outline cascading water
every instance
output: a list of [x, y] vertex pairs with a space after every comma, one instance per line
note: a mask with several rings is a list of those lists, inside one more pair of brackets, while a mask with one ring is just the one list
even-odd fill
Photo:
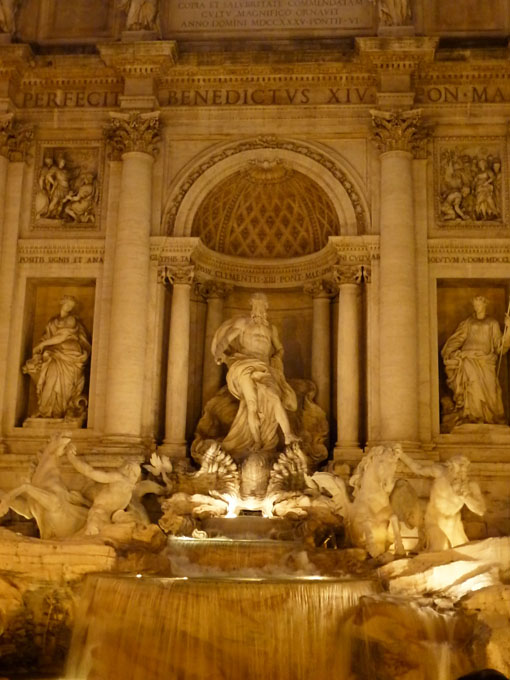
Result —
[[333, 668], [335, 680], [350, 680], [351, 657], [348, 642], [341, 634], [344, 622], [363, 595], [374, 594], [378, 589], [377, 582], [319, 577], [259, 578], [251, 579], [235, 577], [203, 578], [113, 577], [100, 575], [87, 577], [73, 637], [66, 676], [68, 680], [255, 680], [331, 680]]
[[458, 617], [453, 609], [443, 612], [436, 611], [429, 604], [413, 602], [409, 597], [396, 597], [384, 594], [362, 598], [356, 610], [349, 620], [345, 622], [344, 635], [351, 640], [352, 663], [356, 671], [356, 678], [376, 680], [453, 680], [472, 668], [466, 656], [466, 650], [472, 635], [471, 626], [465, 618]]

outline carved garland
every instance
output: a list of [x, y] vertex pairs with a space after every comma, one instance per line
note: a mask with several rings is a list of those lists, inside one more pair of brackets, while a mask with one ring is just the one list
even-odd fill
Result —
[[309, 158], [320, 164], [342, 185], [348, 195], [354, 210], [359, 234], [366, 231], [367, 221], [360, 197], [356, 189], [343, 171], [339, 168], [337, 164], [322, 153], [309, 147], [302, 143], [282, 140], [274, 136], [262, 136], [255, 139], [251, 139], [213, 154], [185, 178], [182, 182], [167, 214], [166, 221], [166, 233], [170, 235], [174, 227], [177, 214], [185, 196], [199, 177], [216, 164], [235, 155], [252, 150], [269, 148], [290, 151]]

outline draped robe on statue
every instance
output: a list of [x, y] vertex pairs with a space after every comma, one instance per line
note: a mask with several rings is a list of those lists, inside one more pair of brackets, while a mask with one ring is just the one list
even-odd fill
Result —
[[75, 316], [55, 316], [48, 323], [40, 341], [52, 341], [44, 349], [26, 362], [24, 371], [32, 376], [36, 383], [38, 406], [38, 415], [47, 418], [59, 418], [76, 415], [83, 411], [86, 405], [86, 399], [84, 395], [85, 379], [85, 366], [89, 357], [91, 348], [84, 325]]
[[461, 322], [452, 336], [446, 341], [441, 353], [444, 361], [448, 385], [453, 392], [457, 411], [462, 422], [497, 424], [505, 424], [505, 419], [501, 388], [497, 374], [498, 357], [502, 349], [502, 335], [499, 324], [496, 319], [489, 317], [479, 319], [474, 315]]
[[[297, 407], [296, 394], [285, 379], [281, 357], [283, 350], [275, 327], [266, 322], [247, 317], [239, 317], [227, 321], [220, 326], [213, 340], [212, 351], [216, 358], [223, 354], [222, 361], [228, 366], [227, 385], [232, 395], [239, 400], [239, 408], [233, 423], [227, 435], [222, 442], [222, 446], [226, 452], [256, 450], [273, 451], [278, 443], [278, 431], [281, 409], [295, 411]], [[246, 396], [248, 391], [256, 403], [252, 405], [256, 411], [256, 419], [258, 424], [259, 442], [255, 437], [249, 422], [249, 407]]]

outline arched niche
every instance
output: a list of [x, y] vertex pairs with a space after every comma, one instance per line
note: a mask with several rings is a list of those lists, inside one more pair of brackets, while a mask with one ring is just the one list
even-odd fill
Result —
[[368, 211], [365, 200], [359, 187], [360, 181], [355, 172], [344, 159], [339, 159], [318, 146], [273, 138], [259, 138], [235, 144], [217, 147], [193, 163], [179, 178], [169, 196], [163, 218], [163, 230], [167, 235], [176, 237], [191, 236], [197, 211], [216, 186], [250, 167], [252, 163], [280, 163], [306, 177], [317, 185], [331, 203], [336, 214], [341, 229], [338, 235], [351, 236], [367, 233]]

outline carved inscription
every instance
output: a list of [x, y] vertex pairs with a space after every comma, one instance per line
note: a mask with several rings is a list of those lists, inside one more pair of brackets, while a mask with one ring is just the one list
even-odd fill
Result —
[[443, 85], [420, 87], [416, 87], [416, 92], [415, 103], [432, 104], [465, 103], [499, 103], [510, 102], [510, 85], [506, 84], [502, 86], [490, 85], [491, 86], [480, 85], [466, 85], [462, 86], [450, 85]]
[[31, 91], [19, 93], [16, 99], [17, 106], [21, 108], [111, 108], [116, 108], [119, 104], [119, 93], [108, 91], [93, 91], [89, 92], [70, 90], [47, 90], [45, 91], [35, 92]]
[[204, 31], [219, 32], [264, 30], [273, 32], [281, 30], [308, 31], [313, 30], [370, 28], [373, 21], [373, 5], [371, 0], [300, 0], [170, 0], [167, 15], [171, 32], [187, 32]]
[[343, 105], [350, 104], [367, 104], [376, 102], [376, 88], [371, 85], [361, 87], [338, 87], [269, 88], [244, 88], [236, 89], [232, 88], [224, 89], [219, 88], [197, 89], [171, 89], [160, 91], [159, 97], [162, 106], [254, 106], [281, 105], [296, 106], [310, 104]]

